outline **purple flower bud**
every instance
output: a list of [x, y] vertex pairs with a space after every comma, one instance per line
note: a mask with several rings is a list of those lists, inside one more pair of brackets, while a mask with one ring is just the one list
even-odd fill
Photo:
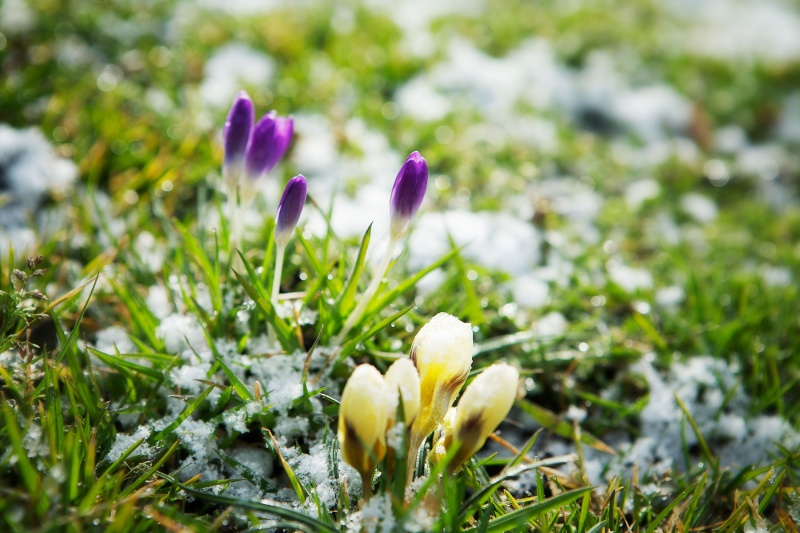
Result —
[[251, 179], [256, 179], [276, 166], [285, 153], [293, 135], [293, 117], [278, 117], [276, 111], [272, 111], [260, 119], [254, 128], [245, 159], [245, 166], [247, 174]]
[[246, 91], [240, 91], [231, 107], [227, 117], [223, 133], [224, 151], [223, 176], [227, 184], [235, 185], [238, 180], [247, 149], [254, 120], [254, 112], [253, 103]]
[[425, 194], [428, 178], [428, 169], [426, 160], [415, 150], [408, 157], [398, 173], [394, 183], [390, 199], [391, 221], [391, 232], [392, 238], [400, 238], [406, 231], [411, 220], [420, 207]]
[[275, 135], [275, 126], [277, 114], [275, 111], [271, 111], [257, 122], [252, 132], [250, 143], [248, 147], [245, 159], [245, 169], [248, 177], [252, 179], [257, 179], [267, 171], [267, 163], [273, 158], [272, 153], [275, 148], [273, 140]]
[[275, 234], [276, 240], [279, 244], [285, 244], [289, 239], [297, 224], [305, 203], [307, 194], [307, 182], [303, 175], [299, 175], [289, 180], [286, 186], [279, 202], [276, 217]]

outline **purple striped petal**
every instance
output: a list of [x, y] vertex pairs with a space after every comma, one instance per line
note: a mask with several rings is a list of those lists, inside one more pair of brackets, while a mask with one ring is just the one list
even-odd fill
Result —
[[298, 175], [288, 181], [278, 205], [276, 216], [275, 236], [277, 241], [284, 243], [288, 241], [297, 224], [303, 209], [306, 200], [307, 192], [307, 182], [303, 175]]
[[249, 178], [256, 179], [269, 170], [268, 163], [274, 158], [273, 153], [276, 147], [274, 142], [275, 134], [277, 113], [272, 111], [259, 120], [252, 133], [251, 140], [245, 158], [245, 169]]
[[248, 176], [252, 179], [256, 179], [268, 172], [277, 165], [287, 150], [293, 134], [293, 117], [279, 117], [275, 111], [271, 111], [256, 124], [246, 156], [245, 165]]
[[239, 175], [249, 142], [254, 119], [254, 112], [253, 103], [246, 91], [240, 91], [232, 105], [226, 120], [223, 132], [224, 153], [223, 174], [227, 182], [238, 180]]

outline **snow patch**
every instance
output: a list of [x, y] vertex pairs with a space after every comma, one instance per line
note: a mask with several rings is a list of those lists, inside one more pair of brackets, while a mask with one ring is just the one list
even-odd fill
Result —
[[544, 306], [548, 302], [550, 290], [548, 283], [533, 273], [522, 274], [507, 284], [512, 293], [513, 301], [521, 307], [531, 309], [538, 309]]
[[765, 2], [757, 0], [706, 0], [688, 10], [697, 20], [687, 39], [683, 39], [686, 51], [692, 54], [730, 60], [746, 60], [779, 63], [789, 62], [800, 58], [800, 17], [790, 4], [778, 1], [772, 2]]
[[652, 274], [648, 271], [644, 269], [631, 267], [616, 260], [608, 260], [607, 265], [608, 274], [610, 280], [627, 292], [633, 294], [641, 290], [648, 290], [652, 288], [653, 284]]
[[0, 7], [0, 30], [11, 35], [19, 35], [27, 33], [34, 29], [37, 22], [37, 16], [35, 11], [23, 0], [5, 0]]
[[700, 223], [705, 224], [713, 222], [718, 217], [718, 209], [716, 203], [707, 197], [698, 193], [690, 193], [683, 196], [681, 200], [681, 206], [684, 211]]
[[32, 246], [36, 239], [36, 234], [43, 235], [63, 228], [64, 223], [58, 213], [58, 208], [48, 210], [41, 205], [48, 196], [64, 196], [70, 191], [77, 176], [77, 166], [70, 160], [58, 157], [50, 144], [38, 129], [33, 128], [18, 130], [0, 123], [0, 193], [3, 197], [0, 207], [0, 242], [6, 243], [10, 241], [20, 255]]
[[685, 292], [683, 288], [679, 286], [671, 286], [657, 289], [655, 299], [656, 304], [669, 310], [674, 310], [685, 300]]
[[121, 433], [117, 433], [114, 443], [106, 455], [106, 459], [112, 463], [119, 459], [129, 448], [139, 440], [144, 439], [146, 440], [133, 452], [133, 455], [143, 455], [151, 457], [156, 451], [148, 445], [146, 439], [151, 436], [152, 429], [146, 425], [140, 425], [132, 434], [128, 435]]
[[187, 362], [196, 361], [198, 357], [202, 360], [209, 360], [212, 355], [205, 337], [205, 334], [196, 317], [179, 314], [170, 314], [163, 319], [156, 329], [155, 333], [156, 337], [164, 341], [165, 348], [167, 352], [181, 355]]
[[263, 53], [255, 50], [241, 43], [232, 43], [220, 47], [206, 62], [204, 68], [205, 77], [199, 88], [200, 97], [204, 103], [212, 108], [221, 109], [230, 106], [237, 92], [243, 87], [262, 87], [270, 84], [275, 68], [274, 61]]
[[113, 354], [117, 353], [124, 354], [128, 354], [132, 353], [136, 350], [135, 346], [128, 336], [125, 330], [118, 326], [112, 326], [99, 331], [95, 335], [95, 349], [106, 354]]
[[506, 213], [474, 212], [456, 210], [442, 213], [426, 213], [419, 217], [418, 226], [426, 230], [413, 232], [409, 241], [409, 265], [412, 270], [420, 270], [438, 259], [451, 250], [450, 237], [457, 246], [463, 246], [462, 255], [475, 263], [488, 268], [517, 275], [528, 272], [539, 261], [540, 234], [531, 224], [517, 219]]
[[[621, 454], [613, 459], [595, 450], [586, 450], [587, 465], [592, 464], [590, 482], [595, 483], [617, 476], [630, 478], [636, 466], [641, 476], [663, 476], [673, 470], [685, 468], [683, 438], [690, 449], [697, 444], [697, 438], [676, 401], [676, 395], [683, 402], [723, 468], [730, 468], [735, 471], [749, 465], [759, 466], [770, 460], [770, 454], [777, 452], [776, 442], [792, 450], [800, 444], [800, 434], [783, 418], [771, 415], [745, 416], [753, 401], [741, 389], [738, 366], [709, 356], [697, 356], [684, 361], [674, 362], [669, 370], [663, 373], [655, 369], [655, 354], [647, 354], [630, 369], [646, 378], [649, 390], [648, 402], [639, 415], [642, 436], [633, 441], [619, 432], [604, 439]], [[551, 452], [564, 453], [564, 449], [556, 447]], [[689, 461], [699, 460], [698, 456], [692, 456]]]
[[563, 315], [558, 312], [550, 312], [539, 319], [533, 326], [532, 331], [539, 337], [545, 338], [558, 337], [562, 336], [567, 331], [568, 323]]
[[633, 182], [626, 187], [625, 192], [625, 199], [628, 206], [631, 210], [636, 211], [647, 201], [657, 198], [661, 192], [661, 185], [655, 180], [649, 178]]
[[388, 492], [382, 494], [376, 495], [365, 504], [361, 511], [361, 525], [364, 531], [368, 533], [392, 533], [395, 529], [396, 525], [392, 508], [391, 494]]

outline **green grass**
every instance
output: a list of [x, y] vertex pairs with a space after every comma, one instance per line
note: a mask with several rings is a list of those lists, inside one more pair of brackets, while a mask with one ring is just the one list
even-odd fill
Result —
[[[489, 456], [478, 455], [455, 477], [431, 475], [408, 507], [402, 489], [379, 477], [377, 499], [393, 493], [383, 510], [411, 527], [425, 512], [432, 530], [572, 532], [798, 530], [800, 451], [782, 442], [767, 464], [730, 469], [716, 451], [720, 437], [703, 433], [690, 400], [676, 397], [683, 423], [683, 454], [661, 478], [644, 473], [589, 484], [592, 460], [625, 452], [615, 447], [619, 433], [635, 438], [643, 433], [641, 415], [652, 392], [635, 365], [648, 353], [663, 376], [680, 363], [708, 355], [737, 368], [734, 388], [721, 390], [726, 406], [746, 394], [745, 419], [774, 415], [796, 429], [800, 421], [800, 323], [797, 316], [800, 228], [796, 165], [790, 157], [779, 178], [788, 201], [778, 209], [763, 199], [760, 178], [735, 172], [726, 187], [712, 187], [702, 173], [706, 159], [734, 160], [716, 151], [703, 126], [739, 125], [752, 140], [777, 143], [790, 155], [799, 148], [775, 136], [776, 108], [797, 87], [797, 64], [749, 64], [698, 57], [669, 45], [669, 32], [687, 25], [653, 1], [609, 1], [565, 11], [558, 3], [491, 0], [481, 18], [458, 14], [435, 21], [430, 58], [408, 54], [392, 18], [353, 3], [351, 23], [342, 23], [336, 6], [286, 7], [268, 15], [242, 16], [201, 11], [178, 41], [168, 41], [164, 24], [175, 2], [147, 3], [31, 0], [37, 16], [32, 30], [7, 34], [0, 56], [0, 118], [16, 127], [39, 126], [60, 154], [77, 162], [80, 178], [74, 194], [47, 201], [67, 213], [63, 227], [39, 241], [32, 260], [4, 247], [0, 251], [0, 521], [10, 531], [132, 531], [345, 530], [360, 509], [359, 492], [341, 481], [336, 425], [339, 394], [355, 363], [370, 362], [384, 371], [395, 355], [407, 354], [416, 331], [438, 312], [453, 313], [475, 325], [475, 371], [503, 359], [520, 367], [525, 389]], [[456, 246], [427, 268], [412, 272], [404, 249], [357, 327], [339, 347], [331, 345], [371, 278], [365, 250], [379, 244], [366, 226], [360, 239], [298, 232], [287, 249], [282, 288], [305, 313], [303, 320], [270, 302], [274, 248], [271, 212], [250, 230], [239, 251], [230, 249], [218, 172], [222, 155], [217, 136], [225, 111], [204, 109], [196, 92], [207, 56], [232, 39], [270, 54], [277, 69], [270, 87], [249, 87], [259, 112], [318, 113], [330, 118], [338, 152], [358, 159], [365, 149], [344, 128], [351, 117], [384, 134], [398, 154], [419, 149], [431, 164], [430, 209], [502, 210], [514, 195], [535, 206], [534, 227], [566, 235], [566, 243], [548, 239], [541, 252], [571, 250], [564, 282], [552, 284], [548, 303], [535, 311], [516, 307], [505, 287], [511, 276], [482, 267]], [[559, 143], [547, 154], [514, 139], [497, 148], [469, 133], [484, 120], [476, 109], [459, 107], [441, 120], [421, 124], [407, 115], [387, 120], [380, 110], [409, 79], [436, 66], [453, 35], [463, 36], [494, 57], [502, 57], [529, 37], [550, 38], [559, 61], [579, 69], [595, 49], [635, 59], [622, 70], [639, 83], [667, 82], [697, 107], [693, 137], [701, 156], [692, 163], [672, 158], [645, 170], [615, 158], [615, 141], [551, 110], [519, 109], [520, 116], [552, 120]], [[535, 191], [543, 182], [560, 176], [587, 177], [605, 202], [594, 223], [599, 238], [571, 234], [571, 222]], [[172, 350], [147, 299], [152, 286], [164, 289], [167, 311], [193, 319], [200, 339], [183, 339], [186, 349]], [[125, 76], [114, 91], [98, 91], [96, 67], [59, 61], [61, 45], [79, 39], [94, 49], [97, 65], [123, 65]], [[255, 380], [277, 358], [292, 359], [299, 392], [285, 405]], [[217, 477], [187, 475], [195, 441], [180, 426], [185, 421], [207, 424]], [[610, 258], [649, 271], [654, 285], [631, 293], [607, 279]], [[715, 201], [720, 216], [702, 226], [680, 207], [687, 193], [701, 193]], [[661, 195], [632, 210], [623, 199], [627, 185], [646, 176], [660, 183]], [[309, 476], [296, 454], [311, 454], [312, 436], [319, 436], [331, 472], [318, 479]], [[111, 326], [121, 328], [132, 341], [129, 351], [96, 350], [96, 336]], [[109, 460], [108, 451], [142, 424], [164, 420], [159, 427]], [[145, 231], [164, 252], [163, 265], [153, 270], [136, 242]], [[562, 314], [569, 326], [556, 336], [541, 335], [535, 327], [553, 311]], [[656, 289], [677, 285], [686, 296], [671, 310], [656, 303]], [[243, 449], [269, 454], [271, 475], [236, 454]], [[784, 267], [792, 279], [787, 286], [769, 284], [761, 272], [767, 267]], [[172, 108], [161, 115], [147, 103], [150, 90], [163, 92]], [[286, 420], [306, 420], [306, 428], [286, 440], [277, 428]], [[438, 286], [422, 294], [416, 284], [435, 268], [443, 272]], [[127, 42], [108, 25], [113, 16], [138, 29]], [[576, 454], [561, 461], [540, 455], [558, 441]], [[664, 216], [674, 220], [682, 238], [676, 244], [663, 236]], [[200, 369], [190, 388], [180, 388], [177, 375], [194, 367]], [[305, 208], [328, 219], [347, 216], [311, 202]], [[441, 125], [453, 130], [454, 141], [443, 145], [435, 139]], [[564, 415], [571, 406], [587, 410], [580, 424]], [[246, 483], [266, 498], [244, 497], [237, 489]], [[281, 181], [297, 172], [289, 161], [279, 168]], [[346, 195], [371, 177], [351, 176]], [[268, 354], [258, 351], [268, 336], [275, 341]], [[541, 428], [520, 438], [516, 426]], [[323, 502], [329, 487], [336, 487], [330, 507]], [[204, 341], [211, 355], [191, 354]], [[236, 417], [247, 431], [225, 424]]]

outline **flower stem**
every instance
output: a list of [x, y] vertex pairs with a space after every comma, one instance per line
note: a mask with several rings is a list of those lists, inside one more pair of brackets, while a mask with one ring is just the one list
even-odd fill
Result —
[[278, 244], [276, 248], [276, 257], [274, 269], [273, 282], [271, 294], [271, 302], [273, 307], [277, 307], [283, 266], [286, 245]]
[[238, 197], [236, 187], [229, 191], [227, 197], [228, 211], [229, 241], [229, 251], [231, 258], [235, 258], [236, 250], [239, 246], [239, 212]]
[[361, 472], [363, 499], [365, 501], [371, 498], [372, 494], [372, 486], [371, 488], [372, 480], [372, 472]]
[[407, 453], [407, 461], [406, 488], [410, 485], [413, 480], [413, 476], [416, 468], [416, 464], [420, 448], [425, 440], [425, 435], [420, 435], [419, 433], [412, 430], [409, 436], [409, 445]]
[[[273, 282], [270, 301], [275, 311], [276, 315], [275, 319], [280, 320], [277, 307], [278, 305], [278, 299], [280, 292], [280, 287], [286, 244], [277, 244], [276, 251], [276, 257], [273, 276]], [[269, 328], [268, 339], [271, 346], [275, 346], [277, 339], [274, 328]]]
[[374, 272], [373, 277], [369, 286], [363, 294], [354, 310], [349, 315], [342, 329], [334, 340], [334, 345], [340, 345], [346, 336], [357, 323], [361, 317], [374, 296], [389, 268], [391, 259], [398, 240], [394, 238], [390, 238], [385, 252], [383, 258]]

